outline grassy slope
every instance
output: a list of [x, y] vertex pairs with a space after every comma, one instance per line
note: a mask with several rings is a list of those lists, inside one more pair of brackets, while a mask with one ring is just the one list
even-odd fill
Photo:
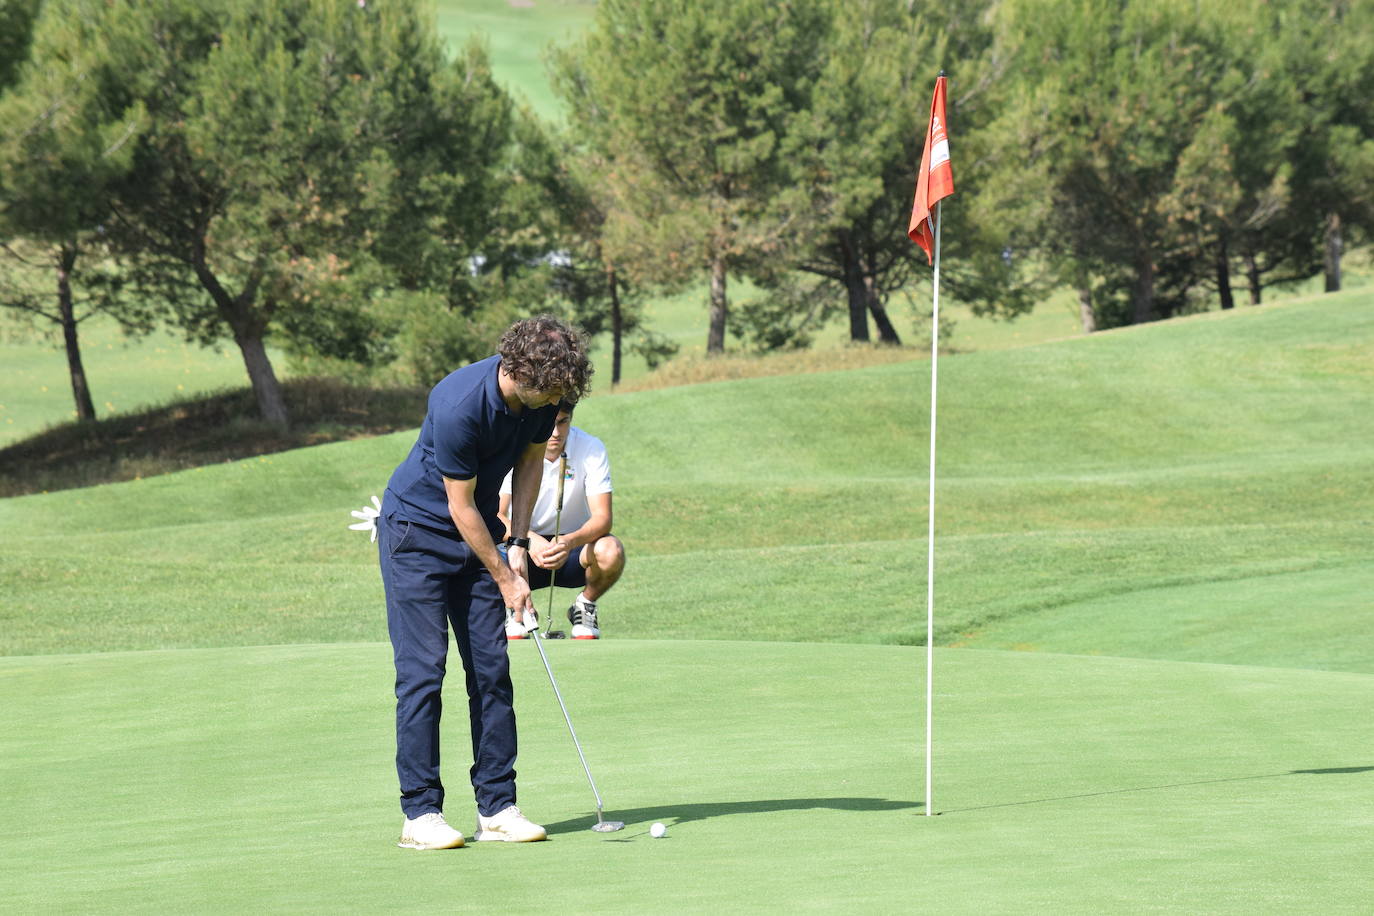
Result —
[[[1211, 316], [1057, 345], [947, 359], [941, 391], [940, 592], [945, 638], [994, 639], [997, 623], [1069, 602], [1192, 583], [1243, 581], [1264, 601], [1266, 575], [1369, 563], [1374, 401], [1374, 352], [1366, 297], [1352, 295], [1233, 316]], [[673, 556], [651, 587], [660, 603], [690, 602], [712, 608], [712, 627], [747, 614], [754, 630], [781, 636], [821, 631], [823, 638], [910, 638], [924, 601], [925, 366], [889, 366], [853, 374], [845, 400], [824, 375], [740, 383], [731, 398], [706, 398], [700, 388], [663, 393], [622, 444], [642, 463], [659, 451], [675, 456], [636, 489], [666, 542], [685, 541], [699, 527], [728, 550], [704, 556]], [[791, 620], [757, 619], [754, 594], [731, 593], [734, 571], [749, 568], [768, 582], [772, 602], [792, 608]], [[1352, 598], [1334, 624], [1356, 624], [1370, 607]], [[666, 632], [685, 636], [698, 626], [680, 615], [665, 615]], [[638, 412], [632, 397], [600, 404], [613, 418]], [[721, 571], [702, 582], [688, 572], [709, 558]], [[695, 483], [710, 497], [682, 493], [682, 483]], [[895, 590], [893, 575], [907, 573], [907, 588]], [[846, 571], [817, 579], [818, 569], [837, 567]], [[1052, 623], [1042, 645], [1055, 649]], [[729, 455], [769, 456], [730, 462]]]
[[[80, 342], [83, 361], [98, 417], [126, 414], [141, 407], [232, 387], [247, 387], [247, 380], [241, 356], [232, 344], [218, 351], [189, 344], [164, 331], [134, 341], [123, 336], [112, 322], [93, 319], [81, 325]], [[65, 354], [59, 345], [12, 334], [0, 336], [0, 426], [0, 446], [36, 434], [48, 427], [74, 420], [75, 414]], [[285, 368], [277, 352], [272, 350], [279, 374]]]
[[[0, 659], [0, 809], [15, 829], [0, 837], [1, 898], [16, 912], [394, 912], [401, 897], [415, 911], [500, 907], [506, 912], [1018, 912], [1357, 913], [1374, 894], [1374, 762], [1368, 755], [1368, 725], [1350, 713], [1374, 703], [1371, 675], [953, 650], [939, 652], [936, 818], [922, 818], [919, 701], [920, 651], [894, 647], [608, 641], [548, 646], [610, 816], [629, 822], [621, 834], [593, 834], [592, 799], [531, 644], [512, 649], [522, 733], [521, 804], [551, 826], [552, 842], [526, 847], [484, 844], [448, 853], [418, 854], [392, 847], [399, 823], [390, 764], [390, 664], [386, 646], [311, 646]], [[463, 717], [449, 718], [451, 820], [470, 832], [471, 803], [462, 782]], [[663, 841], [646, 836], [654, 820], [670, 826]]]
[[[1374, 317], [1364, 296], [1349, 294], [1256, 311], [1198, 318], [1035, 348], [953, 357], [942, 362], [937, 604], [942, 644], [1013, 646], [1028, 643], [1047, 650], [1168, 655], [1197, 614], [1186, 589], [1227, 587], [1241, 610], [1277, 619], [1292, 613], [1294, 588], [1273, 590], [1274, 583], [1308, 581], [1327, 596], [1295, 610], [1323, 618], [1295, 648], [1307, 665], [1374, 671], [1366, 591], [1354, 591], [1374, 561], [1374, 432], [1366, 421], [1374, 405]], [[616, 635], [917, 642], [924, 620], [925, 366], [913, 363], [839, 373], [757, 379], [590, 399], [578, 419], [609, 443], [617, 470], [618, 531], [631, 547], [631, 570], [605, 607]], [[346, 529], [349, 511], [379, 489], [414, 437], [409, 432], [240, 461], [122, 485], [0, 501], [0, 530], [12, 533], [1, 572], [0, 651], [9, 653], [384, 639], [374, 561], [365, 538]], [[1202, 641], [1189, 657], [1212, 661], [1273, 663], [1274, 652], [1233, 628]], [[1058, 613], [1100, 624], [1060, 633]], [[1136, 628], [1130, 638], [1108, 612]]]
[[546, 47], [552, 42], [566, 43], [591, 22], [596, 4], [587, 0], [539, 0], [526, 5], [502, 0], [438, 0], [437, 21], [440, 35], [453, 47], [459, 47], [474, 35], [486, 44], [491, 58], [493, 72], [497, 79], [543, 118], [553, 121], [561, 117], [561, 104], [549, 87], [543, 56]]

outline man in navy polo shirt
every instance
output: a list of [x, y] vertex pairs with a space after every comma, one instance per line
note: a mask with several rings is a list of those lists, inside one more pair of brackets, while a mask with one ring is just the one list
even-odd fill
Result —
[[[469, 771], [478, 809], [477, 840], [533, 841], [547, 837], [544, 828], [530, 822], [516, 805], [515, 770], [517, 739], [505, 628], [506, 608], [520, 615], [534, 611], [524, 574], [530, 514], [540, 484], [543, 456], [561, 398], [580, 399], [592, 373], [581, 338], [571, 327], [549, 315], [517, 322], [502, 336], [498, 354], [453, 372], [432, 389], [418, 441], [388, 482], [378, 521], [378, 543], [396, 673], [396, 762], [405, 819], [399, 846], [421, 850], [462, 846], [463, 836], [443, 818], [444, 789], [439, 774], [439, 729], [450, 624], [465, 669], [474, 763]], [[502, 478], [514, 469], [506, 561], [495, 546], [506, 528], [497, 513]]]

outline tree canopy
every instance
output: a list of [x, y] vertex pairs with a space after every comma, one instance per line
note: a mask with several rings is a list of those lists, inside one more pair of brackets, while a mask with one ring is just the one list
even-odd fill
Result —
[[265, 420], [284, 425], [288, 419], [264, 341], [270, 336], [290, 346], [366, 362], [386, 336], [368, 302], [388, 288], [439, 288], [446, 304], [473, 307], [468, 259], [487, 243], [502, 182], [487, 180], [507, 164], [511, 130], [510, 101], [490, 77], [482, 50], [472, 47], [450, 64], [425, 14], [413, 4], [342, 5], [324, 0], [242, 0], [216, 8], [188, 0], [141, 3], [52, 0], [43, 14], [75, 24], [58, 32], [45, 60], [66, 98], [80, 97], [72, 116], [88, 144], [123, 130], [130, 153], [126, 167], [98, 198], [112, 215], [103, 227], [130, 265], [130, 278], [191, 338], [205, 342], [231, 339], [240, 350]]
[[[901, 341], [889, 302], [928, 277], [926, 262], [904, 232], [934, 76], [947, 70], [956, 195], [944, 209], [943, 284], [976, 312], [1014, 318], [1058, 285], [1077, 290], [1086, 331], [1236, 303], [1235, 285], [1257, 304], [1268, 286], [1325, 274], [1328, 289], [1340, 288], [1342, 252], [1374, 234], [1374, 0], [981, 0], [952, 6], [928, 0], [601, 0], [589, 32], [550, 54], [552, 80], [570, 115], [565, 131], [546, 126], [495, 83], [481, 43], [446, 50], [427, 7], [405, 0], [353, 4], [322, 0], [18, 0], [0, 5], [0, 244], [27, 273], [6, 272], [6, 304], [51, 317], [67, 339], [79, 416], [90, 415], [74, 330], [90, 309], [104, 309], [136, 329], [160, 320], [194, 340], [238, 346], [264, 418], [288, 422], [267, 346], [364, 367], [402, 359], [421, 382], [486, 353], [511, 317], [554, 308], [654, 359], [670, 349], [643, 324], [637, 298], [647, 291], [708, 286], [707, 353], [722, 352], [728, 331], [762, 349], [805, 345], [817, 326], [845, 312], [851, 340]], [[767, 297], [731, 310], [729, 278], [750, 278]]]
[[701, 268], [710, 274], [709, 354], [723, 352], [728, 315], [727, 282], [728, 273], [763, 264], [789, 244], [790, 219], [772, 206], [787, 182], [783, 159], [796, 114], [808, 110], [823, 62], [831, 23], [830, 8], [821, 0], [798, 0], [781, 4], [765, 0], [709, 0], [687, 4], [678, 0], [606, 0], [598, 4], [596, 23], [583, 41], [554, 60], [575, 127], [617, 172], [624, 206], [634, 213], [641, 231], [633, 242], [643, 274], [659, 279], [679, 278]]

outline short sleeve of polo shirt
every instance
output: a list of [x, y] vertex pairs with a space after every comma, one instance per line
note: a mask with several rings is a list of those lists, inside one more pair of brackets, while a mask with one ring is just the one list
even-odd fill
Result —
[[545, 443], [551, 435], [556, 422], [557, 414], [557, 407], [556, 402], [539, 409], [539, 421], [534, 427], [534, 431], [529, 441], [530, 444]]
[[469, 397], [459, 404], [444, 404], [434, 410], [434, 465], [444, 477], [454, 480], [469, 480], [476, 477], [480, 461], [479, 449], [481, 420], [481, 397]]
[[587, 436], [588, 442], [586, 452], [583, 458], [583, 469], [586, 493], [590, 495], [609, 493], [613, 491], [609, 458], [604, 444], [597, 437]]

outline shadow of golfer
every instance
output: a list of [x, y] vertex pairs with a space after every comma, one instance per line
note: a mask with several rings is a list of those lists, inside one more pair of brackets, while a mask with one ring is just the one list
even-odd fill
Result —
[[1325, 775], [1340, 774], [1344, 775], [1369, 772], [1374, 772], [1374, 766], [1344, 767], [1292, 770], [1280, 773], [1262, 774], [1238, 777], [1230, 777], [1137, 787], [1005, 803], [950, 809], [936, 813], [947, 814], [993, 809], [1122, 794], [1233, 782], [1278, 778], [1296, 775]]
[[[772, 799], [731, 802], [680, 804], [669, 802], [651, 808], [607, 809], [604, 814], [605, 819], [623, 821], [628, 824], [656, 820], [671, 825], [731, 815], [826, 809], [861, 812], [887, 812], [922, 807], [921, 803], [870, 798], [835, 797], [821, 798]], [[545, 825], [549, 834], [583, 831], [596, 821], [594, 810], [589, 815]]]

